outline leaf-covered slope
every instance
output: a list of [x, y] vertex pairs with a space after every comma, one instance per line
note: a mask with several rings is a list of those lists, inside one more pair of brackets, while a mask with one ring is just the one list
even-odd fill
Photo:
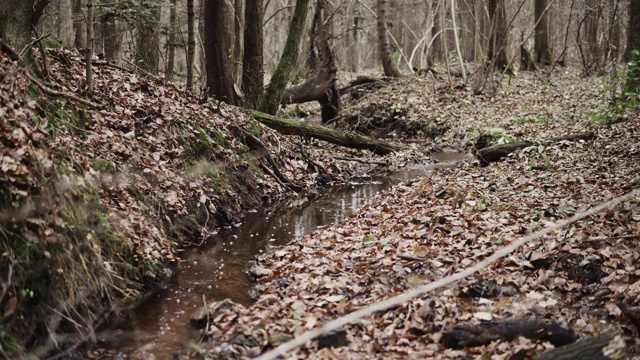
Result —
[[[105, 319], [102, 315], [138, 298], [148, 289], [148, 284], [168, 275], [167, 263], [176, 260], [175, 251], [178, 246], [202, 242], [213, 227], [238, 220], [243, 212], [290, 191], [271, 176], [266, 154], [271, 153], [283, 174], [296, 184], [304, 187], [315, 186], [321, 177], [324, 181], [340, 180], [347, 165], [338, 164], [315, 149], [307, 149], [303, 155], [296, 143], [255, 122], [238, 109], [213, 102], [206, 103], [155, 76], [136, 71], [130, 72], [108, 65], [94, 66], [94, 107], [83, 101], [84, 75], [83, 56], [71, 50], [48, 50], [51, 77], [47, 82], [30, 79], [25, 71], [0, 54], [0, 235], [2, 256], [0, 260], [1, 304], [4, 310], [0, 327], [0, 345], [11, 354], [23, 346], [41, 356], [52, 349], [55, 343], [42, 336], [48, 333], [58, 333], [57, 345], [63, 348], [77, 340], [76, 335], [101, 324]], [[248, 134], [262, 141], [262, 148], [247, 140]]]
[[[411, 181], [381, 194], [375, 201], [335, 227], [324, 229], [260, 256], [252, 272], [258, 277], [256, 289], [259, 295], [255, 304], [248, 308], [238, 305], [210, 307], [212, 323], [207, 332], [213, 340], [206, 345], [211, 357], [254, 356], [339, 316], [398, 294], [411, 287], [445, 277], [474, 264], [522, 236], [640, 186], [640, 117], [636, 112], [627, 121], [601, 126], [565, 117], [574, 112], [572, 100], [553, 104], [560, 119], [552, 120], [556, 111], [549, 113], [549, 121], [511, 122], [526, 104], [504, 94], [494, 99], [476, 99], [477, 104], [455, 99], [457, 114], [476, 114], [472, 122], [450, 117], [443, 124], [455, 130], [451, 134], [466, 134], [479, 126], [506, 127], [509, 132], [519, 132], [535, 138], [571, 131], [582, 132], [587, 128], [596, 132], [596, 139], [586, 142], [564, 142], [527, 148], [487, 167], [465, 166], [461, 168], [426, 172], [424, 179]], [[440, 342], [443, 331], [452, 326], [515, 318], [552, 319], [583, 337], [615, 331], [637, 338], [637, 330], [616, 304], [624, 303], [633, 308], [640, 306], [640, 256], [636, 238], [625, 238], [620, 235], [640, 235], [640, 198], [541, 238], [471, 278], [357, 322], [345, 329], [349, 345], [320, 349], [315, 341], [288, 354], [292, 358], [413, 358], [454, 359], [464, 357], [508, 358], [523, 349], [541, 353], [553, 345], [521, 338], [510, 341], [496, 341], [483, 346], [452, 349]], [[591, 86], [586, 80], [566, 79], [549, 90], [548, 98], [562, 98], [571, 84], [583, 90]], [[595, 103], [591, 93], [577, 93], [576, 97]], [[479, 109], [497, 106], [500, 117]], [[533, 85], [517, 81], [513, 79], [513, 88]], [[628, 356], [637, 358], [637, 345], [633, 345]], [[521, 96], [534, 99], [523, 88]], [[454, 140], [445, 133], [444, 142]]]

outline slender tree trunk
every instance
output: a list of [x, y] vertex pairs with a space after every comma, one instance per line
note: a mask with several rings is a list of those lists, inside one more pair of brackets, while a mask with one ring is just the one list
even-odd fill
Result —
[[443, 6], [440, 4], [440, 0], [433, 0], [431, 10], [433, 13], [433, 23], [431, 29], [432, 42], [430, 54], [429, 67], [433, 65], [432, 63], [437, 62], [441, 62], [443, 59], [443, 52], [442, 29], [442, 21], [441, 10]]
[[175, 58], [176, 36], [177, 29], [176, 8], [176, 0], [171, 0], [170, 5], [169, 35], [167, 47], [168, 47], [167, 61], [165, 71], [165, 77], [167, 81], [173, 81], [174, 69]]
[[247, 1], [245, 8], [245, 25], [244, 43], [245, 45], [242, 70], [242, 88], [245, 98], [245, 106], [254, 109], [257, 107], [259, 99], [262, 94], [264, 83], [263, 31], [263, 24], [264, 11], [263, 0], [254, 0], [252, 1]]
[[224, 101], [231, 104], [235, 104], [234, 87], [228, 42], [228, 38], [226, 35], [226, 8], [224, 0], [205, 0], [205, 49], [207, 86], [209, 95], [220, 101]]
[[620, 26], [620, 15], [619, 17], [620, 1], [618, 0], [609, 0], [609, 35], [608, 37], [609, 49], [607, 52], [608, 59], [609, 59], [617, 63], [620, 49], [620, 35], [621, 31]]
[[145, 10], [150, 15], [138, 20], [137, 24], [136, 49], [135, 59], [138, 66], [145, 70], [155, 74], [158, 74], [159, 58], [159, 34], [160, 12], [160, 3], [149, 3]]
[[451, 0], [451, 13], [454, 38], [456, 50], [461, 68], [463, 79], [466, 82], [467, 79], [465, 66], [464, 62], [464, 58], [460, 46], [460, 42], [457, 29], [456, 22], [456, 10], [455, 1]]
[[87, 43], [85, 65], [86, 63], [86, 76], [87, 92], [87, 96], [91, 97], [93, 93], [92, 68], [92, 62], [94, 42], [93, 28], [94, 12], [94, 4], [93, 0], [87, 0]]
[[74, 47], [78, 49], [86, 47], [85, 41], [86, 43], [85, 37], [86, 33], [85, 28], [85, 21], [84, 16], [82, 13], [82, 9], [84, 5], [84, 0], [73, 0], [73, 6], [72, 11], [73, 17], [74, 39]]
[[187, 70], [186, 89], [190, 91], [193, 89], [193, 71], [195, 55], [195, 31], [194, 27], [195, 23], [194, 0], [187, 0], [187, 49], [186, 54]]
[[534, 39], [535, 43], [534, 48], [534, 58], [537, 63], [543, 65], [549, 65], [553, 62], [550, 46], [550, 25], [548, 11], [546, 11], [547, 5], [547, 0], [535, 0], [534, 6], [535, 20], [537, 24], [535, 28], [535, 34]]
[[297, 62], [299, 54], [299, 46], [304, 34], [304, 29], [309, 6], [309, 0], [296, 0], [295, 8], [282, 56], [267, 88], [260, 100], [258, 108], [263, 112], [274, 115], [277, 111], [283, 94], [290, 79], [291, 73]]
[[[234, 41], [233, 54], [234, 64], [233, 71], [235, 82], [236, 83], [240, 84], [242, 79], [243, 53], [243, 24], [243, 0], [235, 0], [234, 3]], [[252, 2], [251, 0], [247, 2]]]
[[387, 33], [386, 4], [386, 0], [377, 0], [377, 14], [376, 12], [377, 19], [378, 47], [379, 55], [382, 63], [385, 76], [394, 77], [400, 77], [401, 75], [399, 70], [396, 64], [393, 60], [391, 49]]
[[[587, 63], [585, 64], [587, 73], [600, 68], [602, 57], [601, 50], [598, 41], [598, 21], [601, 11], [598, 0], [587, 0], [585, 4], [586, 7], [585, 36], [588, 51], [586, 55]], [[634, 4], [634, 1], [630, 2]]]
[[[629, 21], [627, 39], [627, 45], [625, 53], [625, 60], [629, 61], [635, 59], [632, 55], [633, 50], [640, 50], [640, 1], [632, 0], [629, 7]], [[635, 60], [640, 61], [636, 56]]]
[[488, 10], [490, 18], [491, 28], [489, 41], [488, 60], [494, 63], [496, 68], [501, 69], [505, 69], [509, 63], [509, 57], [507, 49], [508, 41], [508, 31], [506, 23], [505, 8], [504, 0], [488, 0]]
[[355, 12], [353, 19], [353, 23], [351, 31], [351, 36], [352, 42], [350, 47], [349, 56], [349, 70], [354, 73], [358, 71], [360, 62], [360, 45], [359, 34], [361, 30], [360, 25], [362, 18], [360, 15], [359, 8], [357, 5], [354, 10]]
[[122, 43], [122, 33], [119, 28], [115, 9], [114, 8], [115, 3], [106, 3], [101, 7], [105, 13], [101, 16], [102, 32], [104, 56], [106, 60], [116, 60], [119, 51]]

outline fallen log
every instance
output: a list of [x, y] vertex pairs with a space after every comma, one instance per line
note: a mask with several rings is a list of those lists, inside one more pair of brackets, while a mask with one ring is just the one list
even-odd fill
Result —
[[617, 360], [627, 358], [626, 341], [619, 335], [609, 334], [599, 336], [590, 338], [568, 345], [559, 347], [555, 349], [535, 356], [533, 360], [570, 360], [574, 359], [589, 360]]
[[487, 147], [479, 150], [477, 157], [480, 162], [485, 165], [499, 160], [514, 151], [539, 144], [552, 143], [561, 141], [565, 141], [588, 140], [593, 138], [594, 134], [590, 132], [591, 133], [583, 133], [557, 137], [552, 138], [540, 141], [519, 141]]
[[487, 323], [482, 323], [478, 325], [457, 325], [444, 332], [442, 336], [442, 343], [447, 347], [455, 349], [461, 349], [465, 347], [471, 347], [487, 345], [492, 342], [500, 340], [511, 341], [520, 336], [535, 340], [544, 341], [548, 341], [557, 346], [565, 345], [574, 342], [576, 338], [574, 332], [570, 329], [566, 329], [554, 322], [539, 320], [517, 319], [509, 319], [509, 320]]
[[398, 150], [398, 147], [383, 141], [374, 139], [369, 137], [353, 133], [347, 133], [326, 127], [300, 121], [284, 119], [279, 117], [253, 110], [247, 110], [250, 115], [263, 124], [285, 135], [296, 135], [314, 138], [338, 145], [350, 148], [369, 150], [379, 155], [385, 155]]

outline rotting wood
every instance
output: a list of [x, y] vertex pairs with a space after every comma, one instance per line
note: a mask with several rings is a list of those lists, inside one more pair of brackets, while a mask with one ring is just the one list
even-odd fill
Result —
[[571, 360], [575, 359], [588, 360], [615, 360], [627, 358], [626, 343], [620, 335], [612, 334], [606, 334], [599, 336], [590, 338], [571, 344], [559, 347], [555, 349], [535, 356], [533, 360]]
[[481, 149], [478, 153], [477, 157], [480, 162], [485, 165], [489, 164], [489, 163], [498, 161], [509, 154], [517, 150], [539, 144], [552, 143], [562, 141], [591, 140], [594, 136], [590, 131], [589, 133], [583, 133], [557, 137], [552, 138], [540, 141], [518, 141], [504, 144], [496, 145]]
[[369, 137], [354, 133], [347, 133], [326, 127], [300, 121], [284, 119], [279, 117], [253, 110], [247, 110], [250, 115], [258, 121], [271, 128], [285, 135], [296, 135], [314, 138], [338, 145], [350, 148], [369, 150], [379, 155], [386, 155], [399, 149], [398, 147], [383, 141], [374, 139]]
[[507, 341], [511, 341], [520, 336], [534, 340], [543, 341], [548, 341], [557, 346], [561, 346], [575, 342], [576, 337], [573, 331], [565, 328], [554, 322], [535, 319], [534, 320], [524, 319], [509, 319], [509, 320], [486, 323], [482, 323], [478, 325], [458, 325], [451, 328], [444, 332], [442, 338], [442, 342], [447, 348], [461, 349], [465, 347], [471, 347], [487, 345], [494, 341], [502, 340]]

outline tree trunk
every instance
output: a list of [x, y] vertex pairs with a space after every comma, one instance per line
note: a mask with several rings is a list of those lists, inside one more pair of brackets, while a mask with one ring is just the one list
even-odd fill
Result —
[[175, 57], [176, 37], [177, 28], [176, 15], [176, 0], [171, 0], [170, 5], [169, 34], [167, 48], [168, 47], [167, 61], [165, 71], [165, 77], [167, 81], [173, 81]]
[[85, 63], [86, 67], [86, 74], [87, 94], [90, 98], [93, 93], [92, 68], [92, 62], [94, 47], [94, 36], [93, 32], [94, 12], [94, 4], [93, 0], [87, 0], [87, 23], [86, 27], [87, 31], [87, 43]]
[[232, 67], [230, 62], [228, 40], [226, 33], [226, 27], [225, 0], [205, 0], [205, 45], [206, 71], [208, 94], [218, 100], [233, 104], [235, 101], [232, 72]]
[[295, 10], [293, 15], [283, 53], [278, 65], [266, 90], [260, 99], [258, 107], [261, 111], [272, 115], [276, 113], [287, 85], [290, 79], [291, 73], [297, 62], [299, 54], [299, 46], [304, 34], [304, 28], [309, 6], [309, 0], [296, 0]]
[[249, 111], [250, 115], [265, 125], [285, 135], [296, 135], [314, 138], [318, 139], [349, 148], [364, 149], [371, 151], [379, 155], [386, 155], [399, 149], [394, 146], [384, 141], [374, 139], [369, 137], [353, 133], [345, 133], [341, 131], [300, 121], [284, 119], [257, 111]]
[[122, 33], [119, 28], [116, 11], [114, 8], [115, 3], [106, 3], [101, 7], [105, 13], [101, 16], [103, 45], [104, 47], [104, 56], [106, 60], [114, 61], [116, 59], [122, 43]]
[[378, 47], [379, 55], [383, 66], [384, 74], [389, 77], [400, 77], [401, 75], [399, 70], [393, 59], [390, 45], [387, 34], [387, 22], [385, 9], [386, 7], [386, 0], [377, 0], [377, 10], [376, 15], [377, 19]]
[[[602, 56], [600, 47], [598, 41], [598, 21], [601, 12], [598, 0], [586, 0], [585, 6], [586, 8], [585, 19], [584, 42], [586, 42], [587, 48], [587, 53], [582, 56], [585, 61], [584, 65], [586, 73], [589, 74], [600, 69]], [[632, 5], [635, 1], [631, 1]]]
[[195, 55], [195, 31], [194, 27], [195, 23], [194, 0], [187, 0], [187, 43], [186, 60], [187, 64], [186, 77], [187, 75], [186, 84], [186, 90], [191, 91], [193, 87], [193, 71]]
[[[31, 34], [32, 26], [35, 26], [42, 15], [45, 7], [50, 0], [2, 0], [0, 3], [0, 39], [19, 53], [22, 53], [31, 42]], [[32, 64], [33, 61], [31, 51], [25, 51], [25, 57], [27, 64]]]
[[264, 87], [263, 28], [263, 24], [264, 11], [263, 0], [254, 0], [252, 1], [247, 1], [245, 8], [244, 53], [242, 71], [242, 89], [245, 99], [245, 106], [252, 109], [256, 108]]
[[[234, 40], [233, 53], [234, 67], [233, 65], [234, 82], [240, 84], [242, 80], [243, 62], [242, 58], [243, 56], [243, 24], [243, 0], [235, 0], [234, 5]], [[251, 34], [251, 36], [256, 36], [255, 34]], [[259, 24], [261, 25], [261, 21]]]
[[488, 10], [490, 18], [490, 33], [488, 55], [488, 60], [494, 64], [496, 68], [505, 70], [509, 63], [509, 57], [507, 48], [508, 42], [508, 31], [506, 21], [504, 0], [488, 0]]
[[282, 104], [299, 103], [317, 100], [321, 105], [322, 122], [326, 122], [335, 118], [338, 114], [340, 95], [336, 86], [337, 74], [337, 67], [335, 63], [335, 56], [332, 49], [330, 27], [331, 22], [328, 16], [333, 12], [327, 8], [328, 3], [327, 0], [318, 0], [314, 17], [314, 22], [312, 26], [313, 32], [312, 37], [315, 41], [314, 46], [317, 57], [316, 67], [314, 70], [314, 77], [306, 81], [302, 84], [288, 89], [283, 93]]
[[85, 28], [85, 20], [82, 11], [85, 1], [83, 0], [73, 0], [73, 6], [72, 11], [73, 17], [74, 39], [74, 47], [78, 49], [86, 47], [86, 42], [85, 37], [86, 33]]
[[145, 5], [144, 14], [139, 17], [136, 25], [137, 29], [136, 40], [136, 53], [135, 55], [136, 65], [150, 73], [157, 74], [159, 63], [159, 33], [160, 11], [160, 3], [149, 3]]
[[620, 0], [609, 0], [609, 33], [608, 40], [609, 48], [607, 52], [607, 59], [617, 63], [620, 52], [620, 38], [621, 32], [619, 11], [620, 9]]
[[441, 10], [444, 4], [440, 4], [440, 0], [433, 0], [432, 6], [431, 8], [433, 12], [433, 24], [431, 28], [432, 43], [431, 48], [430, 55], [429, 67], [431, 67], [433, 62], [441, 62], [443, 59], [443, 52], [442, 33], [441, 35], [442, 27], [441, 21], [442, 17], [441, 14]]
[[[640, 50], [640, 1], [631, 1], [629, 8], [629, 22], [627, 34], [627, 46], [625, 52], [625, 60], [628, 61], [633, 60], [632, 51], [635, 50]], [[635, 60], [640, 60], [635, 56]]]
[[550, 25], [548, 11], [546, 11], [547, 5], [547, 0], [535, 0], [534, 8], [535, 16], [535, 20], [537, 24], [535, 28], [535, 34], [534, 39], [535, 43], [534, 48], [534, 58], [537, 63], [543, 65], [551, 65], [552, 61], [552, 56], [550, 46]]

